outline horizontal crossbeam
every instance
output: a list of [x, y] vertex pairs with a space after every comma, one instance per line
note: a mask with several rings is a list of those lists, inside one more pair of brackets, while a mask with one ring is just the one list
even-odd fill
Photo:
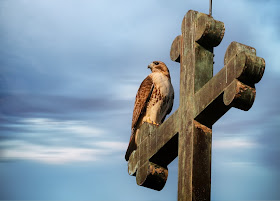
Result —
[[[164, 123], [159, 126], [151, 125], [153, 124], [144, 123], [139, 131], [138, 137], [139, 136], [137, 144], [139, 148], [134, 151], [129, 158], [129, 162], [128, 171], [130, 175], [135, 175], [138, 168], [142, 165], [141, 162], [143, 163], [147, 161], [150, 161], [165, 167], [176, 158], [178, 154], [177, 149], [178, 151], [178, 137], [175, 135], [179, 132], [177, 124], [178, 122], [178, 110], [172, 114]], [[166, 154], [166, 150], [170, 150], [168, 154]], [[177, 142], [175, 141], [177, 137]]]
[[[234, 57], [225, 65], [223, 69], [207, 83], [195, 94], [194, 109], [194, 115], [195, 119], [206, 126], [210, 127], [233, 106], [246, 111], [250, 109], [254, 101], [255, 95], [255, 91], [254, 84], [260, 80], [262, 76], [264, 71], [265, 63], [263, 59], [252, 54], [249, 54], [245, 52], [241, 52]], [[240, 101], [237, 105], [235, 100]]]

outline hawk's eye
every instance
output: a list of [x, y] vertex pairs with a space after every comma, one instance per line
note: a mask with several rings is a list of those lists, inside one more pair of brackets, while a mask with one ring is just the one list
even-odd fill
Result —
[[155, 65], [159, 65], [159, 62], [155, 62], [157, 61], [153, 62]]

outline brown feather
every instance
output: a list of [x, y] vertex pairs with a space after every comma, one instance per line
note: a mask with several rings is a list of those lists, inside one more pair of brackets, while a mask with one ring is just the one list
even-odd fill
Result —
[[128, 147], [126, 152], [125, 159], [128, 161], [130, 155], [137, 147], [135, 140], [136, 128], [139, 124], [144, 115], [146, 110], [147, 104], [151, 96], [154, 87], [152, 78], [149, 76], [147, 76], [143, 81], [140, 86], [136, 95], [136, 96], [133, 113], [132, 123], [131, 130], [132, 130], [130, 139]]
[[133, 113], [132, 124], [131, 129], [135, 128], [139, 120], [140, 115], [144, 113], [146, 108], [147, 102], [148, 102], [153, 90], [153, 81], [151, 77], [149, 76], [147, 76], [143, 81], [140, 86], [136, 95], [136, 96]]
[[137, 141], [139, 129], [143, 122], [147, 122], [159, 125], [164, 121], [166, 115], [170, 113], [173, 105], [174, 94], [173, 85], [172, 87], [169, 71], [166, 65], [162, 62], [158, 61], [154, 61], [148, 65], [152, 72], [141, 84], [138, 90], [135, 101], [133, 113], [131, 131], [131, 135], [128, 147], [126, 152], [125, 159], [128, 160], [132, 152], [137, 149]]

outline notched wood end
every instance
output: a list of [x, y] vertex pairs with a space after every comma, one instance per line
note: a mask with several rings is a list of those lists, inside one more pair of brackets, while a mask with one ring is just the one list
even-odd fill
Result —
[[171, 60], [177, 62], [181, 63], [180, 62], [180, 54], [181, 50], [182, 36], [180, 35], [176, 37], [173, 42], [171, 46], [170, 55]]
[[181, 30], [182, 33], [189, 31], [187, 29], [187, 27], [190, 27], [192, 22], [193, 22], [193, 19], [196, 19], [198, 12], [199, 11], [189, 10], [185, 15], [182, 21]]
[[134, 176], [136, 176], [136, 173], [138, 166], [139, 163], [137, 162], [139, 161], [136, 154], [136, 150], [134, 150], [131, 154], [129, 158], [128, 165], [128, 171], [129, 175]]
[[138, 185], [153, 189], [159, 191], [163, 189], [167, 180], [168, 174], [168, 169], [164, 167], [162, 167], [154, 163], [150, 162], [148, 162], [140, 168], [137, 172], [136, 176], [136, 180]]
[[262, 58], [255, 55], [246, 55], [246, 63], [242, 73], [239, 77], [238, 79], [244, 83], [248, 84], [246, 85], [254, 86], [254, 84], [259, 82], [262, 78], [264, 73], [265, 67], [265, 60]]
[[234, 41], [235, 42], [231, 42], [231, 43], [228, 47], [225, 54], [224, 59], [224, 65], [225, 65], [234, 57], [240, 53], [243, 52], [247, 53], [249, 55], [256, 55], [256, 49], [252, 47], [239, 43]]
[[255, 88], [247, 85], [235, 79], [229, 86], [225, 89], [223, 98], [224, 102], [225, 105], [237, 108], [242, 110], [247, 111], [251, 108], [254, 102], [256, 94], [256, 92]]
[[234, 98], [233, 105], [233, 107], [246, 111], [248, 111], [252, 106], [254, 102], [256, 94], [256, 89], [247, 85], [243, 84], [243, 83], [238, 81], [237, 84], [236, 90], [236, 94]]
[[197, 20], [196, 25], [195, 41], [196, 41], [201, 45], [205, 47], [215, 47], [219, 45], [222, 40], [224, 36], [225, 30], [224, 23], [220, 21], [215, 20], [210, 16], [203, 13], [198, 13], [199, 16]]

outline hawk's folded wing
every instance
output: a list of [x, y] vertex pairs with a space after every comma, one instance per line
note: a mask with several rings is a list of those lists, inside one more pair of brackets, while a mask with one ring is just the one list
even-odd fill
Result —
[[143, 81], [140, 86], [137, 93], [135, 101], [132, 119], [132, 123], [131, 130], [132, 128], [129, 144], [126, 152], [125, 159], [128, 160], [130, 155], [132, 152], [132, 151], [136, 149], [135, 138], [135, 132], [140, 123], [140, 121], [143, 117], [146, 111], [147, 103], [148, 103], [154, 87], [152, 78], [150, 77], [152, 76], [147, 76]]

